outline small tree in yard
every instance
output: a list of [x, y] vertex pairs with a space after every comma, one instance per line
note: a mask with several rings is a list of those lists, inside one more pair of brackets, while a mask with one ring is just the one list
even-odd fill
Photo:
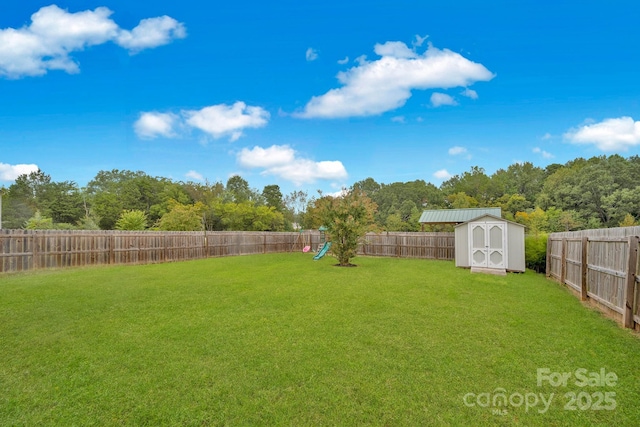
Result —
[[377, 206], [360, 190], [351, 190], [339, 197], [324, 197], [318, 200], [322, 220], [327, 229], [327, 233], [332, 244], [331, 250], [338, 260], [340, 266], [350, 266], [350, 259], [356, 256], [357, 246], [366, 233], [373, 229], [374, 217]]

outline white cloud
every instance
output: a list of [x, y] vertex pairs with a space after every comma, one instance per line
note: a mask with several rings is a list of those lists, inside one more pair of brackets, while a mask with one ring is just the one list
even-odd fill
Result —
[[349, 58], [347, 55], [345, 58], [337, 61], [338, 64], [343, 65], [347, 64], [349, 62]]
[[416, 52], [408, 47], [405, 43], [397, 41], [392, 42], [387, 42], [383, 44], [376, 44], [374, 47], [374, 52], [378, 55], [382, 57], [389, 56], [387, 57], [402, 58], [415, 58], [418, 56]]
[[543, 140], [548, 140], [552, 139], [552, 135], [550, 133], [546, 133], [540, 138]]
[[432, 94], [430, 100], [432, 104], [434, 107], [438, 107], [444, 105], [449, 105], [453, 106], [458, 104], [454, 98], [447, 94], [437, 92]]
[[261, 107], [252, 106], [248, 106], [243, 102], [239, 101], [231, 105], [222, 104], [206, 107], [200, 110], [193, 110], [183, 111], [183, 114], [186, 118], [186, 124], [195, 128], [202, 130], [217, 139], [228, 136], [232, 142], [243, 136], [243, 129], [248, 128], [257, 128], [265, 126], [270, 118], [270, 114]]
[[169, 43], [174, 39], [186, 37], [186, 30], [183, 24], [168, 16], [150, 18], [141, 20], [139, 25], [130, 31], [125, 30], [121, 30], [118, 35], [116, 41], [117, 44], [133, 52], [137, 52], [144, 49], [158, 47]]
[[324, 161], [316, 162], [309, 159], [298, 157], [297, 152], [287, 145], [280, 146], [274, 145], [265, 149], [257, 146], [251, 149], [245, 148], [238, 153], [237, 158], [237, 162], [242, 166], [248, 168], [257, 168], [264, 169], [261, 173], [265, 175], [275, 175], [292, 182], [297, 185], [314, 182], [320, 179], [325, 180], [343, 180], [348, 176], [344, 165], [339, 161]]
[[238, 163], [242, 166], [248, 168], [266, 168], [266, 169], [291, 163], [295, 160], [295, 151], [287, 145], [280, 146], [274, 145], [265, 149], [257, 146], [250, 150], [245, 148], [238, 154]]
[[310, 48], [307, 49], [306, 52], [305, 56], [307, 61], [314, 61], [318, 58], [318, 54], [317, 51], [310, 47]]
[[145, 139], [150, 139], [158, 137], [164, 137], [171, 138], [176, 136], [175, 129], [179, 118], [175, 114], [169, 113], [145, 112], [140, 114], [139, 119], [134, 124], [134, 130], [139, 137]]
[[279, 176], [298, 185], [305, 183], [312, 183], [319, 179], [326, 180], [343, 180], [347, 178], [347, 172], [341, 161], [323, 161], [317, 162], [307, 159], [297, 159], [293, 163], [277, 166], [266, 170], [264, 173]]
[[111, 41], [134, 52], [166, 44], [177, 38], [186, 37], [185, 25], [167, 16], [142, 20], [138, 26], [131, 31], [121, 29], [110, 17], [112, 11], [105, 7], [73, 13], [63, 10], [54, 4], [40, 9], [32, 15], [30, 25], [18, 29], [10, 28], [0, 29], [0, 76], [15, 78], [44, 75], [50, 70], [62, 70], [68, 73], [79, 73], [78, 65], [70, 55], [91, 46], [98, 45]]
[[204, 176], [196, 171], [194, 170], [189, 170], [185, 175], [185, 177], [198, 181], [204, 181]]
[[626, 116], [624, 117], [607, 119], [598, 123], [584, 125], [576, 129], [572, 129], [564, 134], [564, 138], [570, 142], [576, 144], [593, 145], [602, 151], [626, 151], [631, 147], [640, 145], [640, 122], [630, 117]]
[[13, 181], [21, 175], [26, 174], [33, 172], [37, 172], [40, 168], [34, 164], [18, 164], [14, 165], [2, 163], [0, 163], [0, 181]]
[[199, 110], [182, 110], [179, 115], [174, 113], [143, 112], [134, 124], [134, 129], [139, 138], [152, 139], [158, 137], [164, 137], [173, 138], [178, 136], [177, 129], [183, 129], [194, 128], [202, 131], [216, 139], [227, 137], [232, 141], [239, 139], [243, 134], [243, 130], [247, 128], [257, 128], [265, 126], [268, 122], [270, 115], [267, 111], [260, 107], [254, 106], [247, 106], [244, 102], [238, 101], [232, 105], [220, 104], [205, 107]]
[[430, 46], [423, 54], [419, 54], [400, 42], [389, 42], [382, 44], [377, 44], [374, 49], [382, 58], [367, 63], [365, 56], [356, 60], [358, 65], [338, 74], [337, 77], [342, 86], [328, 91], [323, 95], [312, 97], [303, 110], [294, 115], [301, 118], [329, 118], [376, 115], [402, 107], [411, 96], [412, 90], [420, 90], [440, 88], [467, 87], [478, 81], [489, 81], [495, 76], [481, 64], [470, 61], [459, 54], [446, 49], [441, 50]]
[[454, 175], [451, 175], [446, 169], [442, 169], [437, 171], [432, 175], [436, 178], [440, 180], [446, 180], [452, 177]]
[[391, 118], [392, 123], [393, 122], [400, 123], [406, 123], [406, 118], [403, 116], [395, 116]]
[[543, 158], [548, 159], [550, 159], [554, 157], [554, 155], [538, 147], [534, 147], [532, 151], [533, 153], [540, 154]]
[[453, 146], [455, 147], [451, 147], [448, 151], [448, 154], [453, 156], [467, 153], [467, 149], [463, 147], [459, 146]]
[[462, 95], [471, 99], [478, 99], [478, 95], [476, 91], [468, 88], [464, 88], [466, 89], [462, 91], [461, 94]]

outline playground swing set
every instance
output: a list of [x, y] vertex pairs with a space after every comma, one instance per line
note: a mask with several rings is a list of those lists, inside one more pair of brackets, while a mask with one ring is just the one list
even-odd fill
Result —
[[[326, 227], [323, 226], [319, 228], [320, 234], [320, 243], [317, 249], [316, 254], [313, 258], [314, 260], [318, 260], [325, 256], [331, 247], [332, 242], [326, 240], [326, 234], [325, 236]], [[298, 243], [302, 243], [303, 248], [302, 252], [306, 253], [312, 250], [311, 234], [305, 233], [303, 229], [301, 229], [297, 238], [292, 247], [292, 250]]]

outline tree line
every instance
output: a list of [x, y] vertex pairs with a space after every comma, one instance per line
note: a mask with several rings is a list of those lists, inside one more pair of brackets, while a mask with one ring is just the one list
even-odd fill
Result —
[[[303, 190], [283, 195], [278, 185], [267, 185], [261, 190], [251, 188], [246, 180], [239, 176], [232, 176], [227, 182], [203, 183], [175, 181], [161, 177], [154, 177], [140, 171], [112, 170], [101, 171], [82, 189], [73, 181], [54, 182], [43, 170], [19, 176], [14, 183], [1, 189], [3, 195], [2, 216], [3, 228], [56, 229], [103, 229], [212, 230], [288, 231], [298, 228], [318, 228], [325, 219], [320, 211], [333, 197], [321, 193], [311, 196]], [[576, 159], [563, 164], [554, 164], [541, 168], [529, 162], [517, 163], [488, 175], [483, 168], [475, 166], [468, 171], [450, 178], [438, 187], [423, 180], [386, 184], [377, 182], [371, 177], [354, 183], [348, 190], [362, 193], [371, 200], [374, 225], [380, 231], [418, 231], [422, 228], [418, 220], [423, 210], [480, 207], [501, 207], [504, 218], [525, 224], [532, 233], [637, 225], [640, 218], [640, 157], [612, 155]], [[443, 226], [432, 226], [427, 231], [448, 230]]]
[[232, 230], [277, 231], [291, 230], [295, 219], [291, 210], [284, 205], [294, 206], [302, 195], [295, 192], [284, 198], [278, 185], [268, 185], [261, 191], [249, 187], [248, 182], [239, 176], [232, 176], [224, 186], [221, 182], [212, 183], [178, 182], [162, 177], [154, 177], [140, 171], [135, 172], [124, 170], [100, 171], [83, 189], [72, 181], [55, 182], [43, 171], [39, 171], [19, 176], [8, 188], [3, 188], [3, 228], [49, 229], [138, 230], [148, 229], [181, 231], [202, 230]]
[[[375, 222], [378, 229], [390, 231], [418, 231], [422, 229], [419, 218], [424, 209], [442, 209], [488, 207], [500, 207], [504, 218], [526, 225], [530, 234], [598, 228], [639, 225], [640, 213], [640, 156], [625, 157], [618, 155], [574, 159], [564, 164], [551, 164], [544, 168], [538, 167], [529, 162], [515, 163], [490, 175], [486, 174], [484, 169], [476, 166], [443, 182], [439, 187], [421, 180], [386, 184], [377, 182], [371, 177], [354, 183], [351, 188], [364, 192], [376, 205]], [[307, 226], [317, 226], [317, 219], [313, 211], [319, 206], [313, 199], [306, 212]], [[451, 231], [451, 226], [436, 226], [426, 227], [426, 231]]]

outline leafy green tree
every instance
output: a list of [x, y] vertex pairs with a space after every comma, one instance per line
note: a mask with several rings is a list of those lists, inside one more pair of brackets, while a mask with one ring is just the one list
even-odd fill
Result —
[[388, 231], [402, 231], [407, 232], [420, 230], [419, 220], [421, 213], [417, 208], [415, 204], [412, 200], [405, 200], [400, 207], [393, 213], [387, 216], [385, 229]]
[[87, 215], [83, 217], [77, 222], [77, 224], [76, 228], [82, 230], [100, 230], [100, 228], [98, 224], [99, 221], [91, 215]]
[[491, 179], [485, 173], [484, 169], [474, 165], [469, 172], [465, 172], [461, 175], [456, 175], [443, 183], [440, 187], [444, 194], [448, 196], [459, 193], [463, 193], [478, 201], [481, 206], [489, 206], [493, 200], [502, 195], [497, 192], [492, 190]]
[[85, 212], [83, 200], [81, 193], [75, 182], [68, 181], [62, 182], [53, 182], [48, 185], [47, 194], [50, 200], [48, 202], [49, 213], [55, 223], [60, 223], [75, 224], [84, 216]]
[[274, 207], [270, 206], [258, 206], [254, 208], [253, 217], [251, 221], [251, 226], [249, 230], [254, 231], [284, 231], [285, 227], [285, 222], [284, 215], [280, 212], [276, 211]]
[[115, 227], [118, 230], [145, 230], [147, 227], [147, 217], [146, 213], [140, 210], [124, 210], [116, 222]]
[[35, 209], [25, 199], [18, 197], [8, 189], [4, 194], [2, 201], [2, 227], [5, 229], [18, 229], [22, 228], [26, 221], [35, 214]]
[[400, 213], [394, 213], [387, 216], [385, 224], [385, 230], [390, 231], [405, 231], [404, 229], [406, 225], [402, 220]]
[[523, 195], [517, 194], [505, 194], [496, 200], [495, 205], [501, 208], [504, 218], [510, 220], [514, 220], [516, 212], [524, 212], [532, 208], [532, 203], [527, 200]]
[[98, 222], [99, 228], [107, 230], [114, 229], [117, 221], [124, 209], [124, 204], [120, 198], [119, 198], [117, 193], [105, 192], [98, 192], [92, 199], [92, 208], [99, 219]]
[[231, 202], [240, 203], [249, 201], [258, 204], [264, 204], [261, 194], [250, 188], [248, 182], [239, 175], [234, 175], [228, 179], [226, 187], [226, 192]]
[[459, 192], [450, 195], [446, 197], [447, 206], [453, 209], [474, 208], [479, 206], [479, 202], [473, 197], [463, 192]]
[[207, 230], [218, 231], [284, 231], [285, 227], [285, 222], [284, 215], [270, 206], [258, 206], [251, 202], [247, 201], [241, 203], [227, 202], [217, 199], [212, 202], [210, 206], [206, 207], [204, 211], [204, 223]]
[[602, 202], [603, 207], [609, 220], [607, 225], [614, 226], [622, 222], [628, 214], [634, 217], [640, 217], [640, 186], [633, 188], [623, 188], [615, 190], [612, 194], [603, 197]]
[[52, 218], [48, 217], [45, 217], [41, 215], [40, 211], [36, 211], [33, 217], [29, 218], [25, 223], [23, 228], [30, 230], [50, 230], [55, 228], [53, 222]]
[[372, 178], [369, 177], [364, 180], [359, 181], [353, 184], [352, 188], [355, 190], [359, 190], [364, 192], [368, 197], [374, 200], [376, 195], [381, 188], [381, 185]]
[[[528, 203], [528, 208], [532, 206], [535, 201], [538, 194], [541, 190], [545, 177], [545, 170], [535, 166], [530, 162], [512, 163], [506, 170], [500, 169], [493, 174], [490, 178], [493, 196], [500, 198], [507, 196], [516, 195], [522, 196]], [[511, 211], [515, 216], [515, 211]]]
[[577, 212], [573, 210], [563, 211], [554, 207], [550, 207], [546, 212], [547, 220], [548, 225], [546, 229], [541, 231], [551, 232], [570, 231], [582, 228], [584, 223]]
[[268, 185], [263, 188], [262, 197], [265, 201], [266, 205], [274, 208], [278, 212], [283, 213], [286, 209], [284, 204], [283, 195], [278, 185]]
[[537, 198], [537, 205], [544, 209], [555, 207], [564, 211], [574, 210], [578, 213], [584, 226], [593, 227], [599, 225], [616, 226], [628, 211], [626, 207], [629, 194], [625, 194], [623, 190], [633, 190], [637, 184], [634, 178], [640, 171], [640, 161], [634, 157], [627, 160], [617, 155], [607, 157], [603, 156], [591, 158], [587, 160], [581, 158], [575, 159], [562, 166], [558, 167], [546, 178], [541, 192]]
[[146, 213], [150, 222], [156, 222], [162, 215], [168, 211], [168, 201], [172, 199], [188, 203], [190, 199], [180, 184], [173, 183], [169, 179], [152, 177], [143, 172], [122, 171], [115, 169], [110, 171], [101, 171], [87, 184], [86, 192], [88, 200], [95, 215], [100, 218], [99, 226], [103, 229], [113, 229], [120, 214], [124, 210], [139, 210]]
[[525, 263], [526, 267], [540, 273], [545, 272], [546, 266], [546, 254], [548, 235], [543, 233], [525, 236]]
[[220, 206], [220, 211], [219, 215], [222, 219], [222, 223], [224, 226], [224, 230], [245, 231], [251, 227], [251, 222], [254, 205], [247, 200], [241, 203], [229, 202], [225, 203]]
[[381, 184], [378, 189], [377, 184], [373, 179], [368, 178], [367, 180], [356, 183], [352, 188], [354, 190], [362, 189], [378, 207], [375, 217], [377, 224], [381, 227], [388, 226], [387, 221], [387, 217], [394, 214], [407, 217], [406, 212], [401, 211], [405, 202], [410, 203], [420, 211], [427, 206], [431, 209], [445, 206], [443, 193], [435, 186], [422, 180], [417, 180], [404, 183], [398, 182], [390, 184]]
[[161, 178], [158, 186], [159, 188], [159, 192], [158, 197], [154, 199], [154, 204], [149, 207], [149, 218], [154, 220], [158, 219], [171, 210], [174, 202], [185, 205], [194, 204], [194, 201], [186, 191], [181, 183], [177, 183]]
[[208, 231], [221, 231], [225, 230], [225, 226], [223, 222], [223, 211], [222, 207], [224, 203], [222, 198], [215, 198], [205, 205], [202, 217], [204, 229]]
[[332, 243], [332, 252], [338, 260], [340, 266], [349, 266], [352, 258], [356, 256], [357, 246], [366, 233], [373, 229], [376, 206], [362, 191], [350, 190], [340, 197], [326, 197], [319, 200], [320, 214], [324, 224], [327, 228], [327, 233]]
[[[222, 198], [224, 193], [224, 186], [220, 181], [212, 184], [207, 181], [204, 183], [199, 183], [189, 182], [181, 184], [182, 190], [189, 198], [193, 202], [201, 202], [206, 205], [208, 205], [216, 199]], [[178, 200], [182, 203], [188, 203], [183, 201]], [[179, 199], [173, 198], [175, 200]]]
[[537, 208], [529, 212], [517, 212], [515, 216], [515, 221], [524, 225], [528, 228], [528, 233], [533, 235], [537, 235], [549, 229], [549, 222], [547, 213], [543, 210], [539, 208]]
[[27, 174], [23, 174], [17, 177], [13, 184], [9, 186], [3, 198], [3, 228], [19, 229], [23, 227], [26, 221], [35, 216], [36, 211], [48, 213], [48, 200], [45, 196], [47, 186], [51, 181], [51, 177], [40, 170]]
[[199, 202], [193, 205], [188, 205], [182, 204], [174, 200], [170, 205], [170, 211], [164, 214], [157, 224], [157, 228], [160, 230], [169, 231], [198, 231], [203, 229], [203, 214], [205, 210], [205, 206], [203, 203]]

